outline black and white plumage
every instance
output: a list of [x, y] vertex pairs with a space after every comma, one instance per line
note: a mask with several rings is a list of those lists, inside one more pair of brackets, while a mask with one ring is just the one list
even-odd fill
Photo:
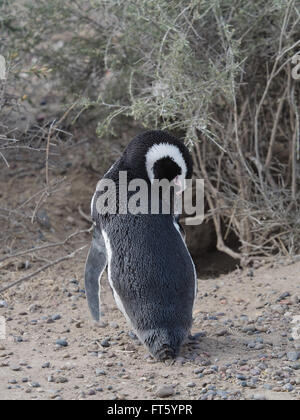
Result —
[[[96, 205], [100, 192], [96, 191], [92, 201], [92, 217], [95, 225], [93, 241], [86, 264], [85, 281], [88, 302], [93, 318], [98, 321], [100, 317], [100, 278], [107, 264], [109, 281], [117, 305], [140, 339], [147, 347], [152, 355], [160, 360], [174, 358], [178, 355], [181, 345], [189, 334], [192, 323], [192, 312], [197, 286], [197, 280], [194, 265], [182, 236], [177, 217], [173, 214], [99, 214]], [[104, 176], [118, 184], [119, 171], [127, 171], [128, 181], [138, 178], [144, 179], [150, 186], [154, 179], [176, 180], [177, 185], [184, 186], [185, 180], [192, 177], [192, 161], [188, 150], [183, 143], [164, 131], [149, 131], [136, 136], [127, 147], [121, 157]]]

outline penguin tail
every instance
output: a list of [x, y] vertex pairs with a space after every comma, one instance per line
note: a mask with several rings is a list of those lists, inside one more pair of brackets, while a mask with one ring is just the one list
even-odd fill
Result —
[[158, 349], [156, 351], [154, 355], [158, 360], [163, 361], [170, 359], [175, 359], [177, 356], [177, 352], [173, 348], [166, 344], [164, 344]]
[[141, 341], [145, 344], [149, 351], [156, 359], [160, 361], [164, 361], [170, 359], [176, 359], [179, 353], [182, 344], [187, 334], [186, 330], [182, 328], [173, 329], [175, 328], [161, 328], [153, 329], [155, 328], [147, 330], [141, 331], [142, 330], [137, 331], [139, 337]]

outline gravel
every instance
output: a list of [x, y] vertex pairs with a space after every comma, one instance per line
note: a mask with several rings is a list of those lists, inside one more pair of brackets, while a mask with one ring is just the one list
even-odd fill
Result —
[[[0, 305], [0, 315], [12, 321], [8, 324], [9, 338], [0, 342], [0, 397], [6, 398], [47, 399], [152, 399], [249, 400], [289, 399], [300, 400], [300, 341], [293, 338], [294, 321], [300, 312], [299, 300], [300, 290], [293, 278], [288, 282], [279, 283], [279, 275], [268, 275], [264, 281], [259, 275], [254, 275], [249, 288], [249, 277], [238, 272], [212, 280], [199, 280], [201, 293], [196, 302], [192, 334], [175, 363], [161, 363], [147, 357], [147, 351], [139, 342], [135, 334], [130, 331], [124, 319], [109, 300], [110, 290], [104, 288], [103, 318], [99, 324], [92, 323], [85, 304], [80, 296], [81, 284], [62, 279], [62, 284], [56, 293], [51, 289], [43, 294], [32, 295], [25, 303], [21, 293], [9, 299], [10, 305]], [[79, 298], [78, 308], [73, 308], [72, 294]], [[64, 286], [67, 292], [62, 291]]]

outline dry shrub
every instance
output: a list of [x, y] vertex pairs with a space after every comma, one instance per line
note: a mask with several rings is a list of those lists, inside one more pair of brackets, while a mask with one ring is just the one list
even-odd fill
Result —
[[[96, 110], [99, 118], [98, 132], [99, 136], [117, 126], [121, 115], [136, 119], [147, 128], [169, 129], [184, 137], [192, 152], [195, 164], [195, 175], [206, 180], [207, 219], [213, 219], [218, 239], [217, 248], [246, 262], [257, 256], [291, 255], [299, 251], [300, 236], [299, 201], [299, 103], [300, 82], [292, 78], [292, 58], [300, 46], [299, 17], [299, 0], [201, 0], [186, 1], [164, 0], [153, 1], [139, 0], [42, 1], [15, 5], [14, 21], [18, 22], [18, 7], [22, 8], [23, 24], [9, 23], [20, 28], [11, 47], [28, 54], [51, 69], [58, 83], [80, 100], [80, 112]], [[226, 235], [233, 230], [242, 244], [238, 253], [226, 246]]]

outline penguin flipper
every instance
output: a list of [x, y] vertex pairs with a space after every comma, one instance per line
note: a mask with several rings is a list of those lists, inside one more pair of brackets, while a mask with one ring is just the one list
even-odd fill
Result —
[[104, 241], [103, 237], [99, 228], [95, 227], [93, 235], [93, 239], [86, 262], [85, 271], [85, 287], [87, 300], [90, 311], [92, 316], [95, 321], [100, 321], [100, 283], [101, 277], [106, 267], [107, 263], [107, 255]]
[[174, 222], [177, 229], [180, 233], [182, 237], [184, 242], [185, 242], [186, 238], [185, 230], [184, 229], [181, 223], [180, 222], [180, 215], [178, 214], [174, 216]]

